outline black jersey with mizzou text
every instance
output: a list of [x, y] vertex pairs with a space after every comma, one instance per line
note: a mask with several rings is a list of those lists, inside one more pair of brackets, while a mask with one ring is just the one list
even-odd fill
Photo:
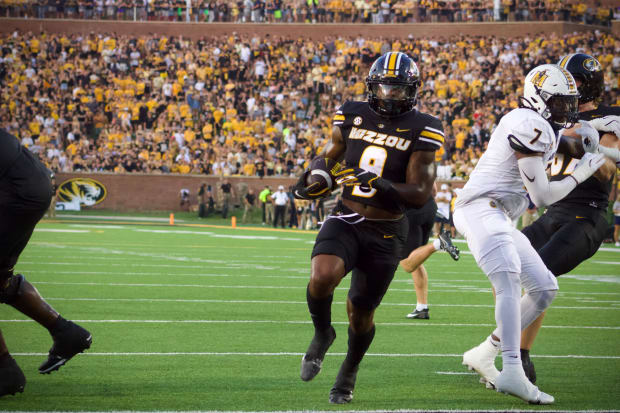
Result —
[[17, 138], [9, 133], [5, 129], [0, 129], [0, 177], [2, 177], [7, 170], [16, 160], [20, 153], [20, 144]]
[[[556, 203], [557, 206], [565, 206], [569, 207], [572, 205], [584, 206], [585, 205], [605, 211], [607, 210], [610, 191], [612, 186], [613, 176], [608, 181], [602, 182], [593, 176], [580, 184], [564, 198]], [[554, 181], [560, 180], [573, 172], [579, 160], [557, 153], [551, 165], [551, 180]], [[599, 106], [597, 109], [579, 113], [579, 120], [591, 120], [600, 117], [611, 115], [620, 115], [620, 107]]]
[[[358, 167], [372, 172], [394, 183], [405, 183], [408, 163], [413, 151], [435, 151], [444, 144], [444, 134], [441, 121], [430, 115], [413, 110], [394, 118], [381, 117], [371, 109], [367, 102], [348, 101], [341, 106], [333, 118], [333, 125], [340, 128], [346, 147], [344, 159], [347, 166]], [[393, 212], [403, 212], [405, 207], [385, 194], [379, 193], [375, 190], [363, 191], [358, 185], [343, 188], [343, 197], [368, 205]]]

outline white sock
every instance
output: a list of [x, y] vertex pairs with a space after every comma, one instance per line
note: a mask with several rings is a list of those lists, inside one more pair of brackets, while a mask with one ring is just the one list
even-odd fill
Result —
[[428, 305], [427, 304], [417, 303], [416, 308], [417, 311], [421, 311], [427, 309], [428, 309]]
[[439, 239], [438, 238], [433, 241], [433, 246], [436, 251], [439, 251], [441, 248], [441, 243]]

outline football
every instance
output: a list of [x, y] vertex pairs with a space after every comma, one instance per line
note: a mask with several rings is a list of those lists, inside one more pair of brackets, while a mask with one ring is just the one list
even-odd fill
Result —
[[313, 159], [310, 164], [310, 172], [307, 176], [306, 181], [307, 186], [309, 187], [314, 184], [311, 195], [317, 196], [318, 195], [328, 194], [335, 186], [335, 180], [333, 174], [338, 171], [341, 167], [339, 163], [329, 158], [319, 156]]

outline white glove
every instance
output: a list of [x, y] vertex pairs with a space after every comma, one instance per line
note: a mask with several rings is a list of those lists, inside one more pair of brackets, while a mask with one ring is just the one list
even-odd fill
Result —
[[611, 133], [615, 134], [620, 139], [620, 116], [608, 115], [610, 116], [606, 116], [588, 121], [589, 124], [597, 130], [602, 132]]
[[594, 153], [597, 151], [599, 143], [599, 134], [597, 130], [589, 123], [584, 121], [580, 121], [581, 127], [575, 130], [575, 132], [582, 137], [582, 144], [585, 152], [590, 153]]
[[586, 153], [580, 160], [577, 164], [571, 176], [576, 180], [578, 184], [582, 183], [595, 173], [605, 162], [605, 156], [602, 154], [596, 154]]

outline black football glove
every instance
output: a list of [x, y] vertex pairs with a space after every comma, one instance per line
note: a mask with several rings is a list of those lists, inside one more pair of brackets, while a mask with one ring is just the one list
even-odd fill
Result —
[[389, 181], [382, 178], [374, 173], [358, 167], [348, 167], [334, 174], [337, 183], [346, 186], [360, 186], [361, 189], [368, 190], [375, 189], [382, 192], [390, 191], [393, 187]]
[[306, 187], [307, 177], [310, 173], [310, 170], [305, 170], [301, 175], [297, 182], [293, 188], [293, 194], [295, 198], [305, 200], [311, 200], [321, 198], [325, 196], [330, 192], [330, 188], [319, 188], [320, 184], [317, 182], [313, 183]]

